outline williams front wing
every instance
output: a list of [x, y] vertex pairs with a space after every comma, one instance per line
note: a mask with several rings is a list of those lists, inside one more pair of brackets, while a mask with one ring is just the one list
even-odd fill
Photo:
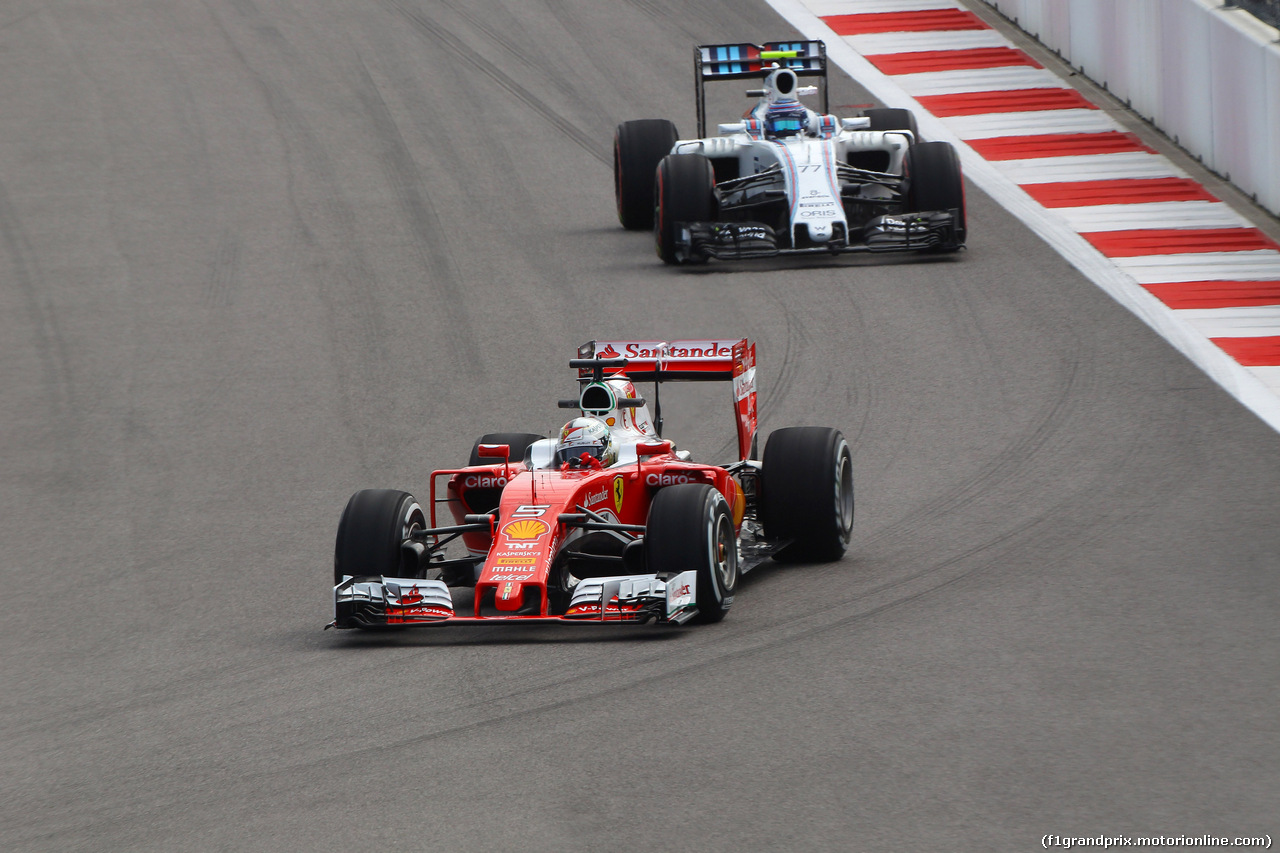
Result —
[[770, 225], [757, 222], [693, 222], [676, 224], [676, 250], [684, 259], [705, 258], [728, 260], [771, 257], [784, 254], [824, 254], [876, 252], [946, 251], [962, 247], [957, 228], [958, 210], [892, 214], [876, 217], [868, 221], [852, 235], [835, 234], [829, 242], [789, 246]]

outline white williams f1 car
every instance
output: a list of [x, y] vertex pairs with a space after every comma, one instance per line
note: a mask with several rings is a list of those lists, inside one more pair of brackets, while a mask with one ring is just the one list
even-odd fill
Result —
[[[839, 118], [828, 113], [826, 52], [822, 41], [699, 46], [695, 51], [699, 139], [680, 139], [671, 121], [655, 119], [624, 122], [615, 131], [615, 189], [619, 219], [628, 230], [654, 229], [659, 257], [668, 264], [701, 263], [710, 258], [731, 259], [765, 257], [786, 253], [819, 253], [959, 250], [965, 241], [965, 206], [959, 157], [948, 142], [919, 142], [914, 115], [903, 109], [870, 109], [858, 118]], [[719, 124], [719, 136], [706, 137], [706, 81], [761, 79], [764, 87], [746, 90], [757, 103], [738, 121]], [[803, 106], [798, 97], [816, 94], [821, 91], [822, 113]], [[822, 87], [798, 85], [804, 77], [818, 77]]]

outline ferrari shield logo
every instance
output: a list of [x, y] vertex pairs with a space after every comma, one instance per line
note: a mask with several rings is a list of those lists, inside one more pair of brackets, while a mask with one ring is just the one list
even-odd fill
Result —
[[620, 514], [624, 495], [624, 479], [620, 476], [616, 476], [613, 481], [613, 496], [615, 507], [615, 511]]

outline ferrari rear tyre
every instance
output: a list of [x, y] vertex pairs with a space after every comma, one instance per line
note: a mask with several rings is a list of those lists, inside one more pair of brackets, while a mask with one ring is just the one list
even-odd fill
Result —
[[372, 576], [417, 577], [419, 572], [418, 562], [414, 553], [400, 547], [414, 531], [426, 528], [424, 513], [414, 497], [407, 492], [382, 489], [370, 489], [356, 492], [346, 505], [339, 524], [335, 549], [334, 584], [341, 583], [344, 576]]
[[479, 448], [481, 444], [499, 445], [504, 444], [509, 445], [509, 459], [513, 464], [522, 461], [529, 447], [535, 442], [544, 438], [542, 435], [525, 433], [495, 433], [482, 435], [474, 444], [468, 462], [468, 466], [494, 464], [502, 461], [493, 457], [479, 457]]
[[709, 623], [721, 621], [731, 608], [738, 581], [738, 561], [737, 538], [730, 509], [723, 495], [712, 486], [703, 484], [681, 484], [667, 487], [656, 493], [651, 504], [644, 541], [645, 555], [649, 570], [656, 573], [674, 574], [692, 569], [696, 571], [698, 620]]
[[[468, 466], [501, 464], [502, 460], [496, 457], [480, 457], [479, 452], [480, 444], [504, 444], [509, 446], [509, 461], [514, 464], [523, 461], [528, 448], [535, 442], [545, 437], [540, 435], [527, 433], [494, 433], [481, 436], [474, 444], [469, 457]], [[465, 504], [470, 512], [478, 514], [488, 513], [498, 508], [506, 481], [500, 481], [501, 485], [473, 487], [466, 491]]]
[[874, 108], [864, 110], [864, 116], [871, 119], [870, 131], [879, 131], [906, 130], [912, 132], [915, 143], [920, 140], [916, 119], [912, 111], [907, 109], [893, 108]]
[[849, 545], [854, 518], [854, 489], [851, 453], [847, 442], [839, 430], [820, 427], [794, 427], [775, 430], [767, 440], [762, 467], [762, 513], [765, 533], [769, 538], [794, 540], [779, 556], [784, 559], [838, 560]]
[[625, 122], [617, 126], [614, 138], [614, 164], [615, 192], [618, 216], [623, 227], [629, 230], [644, 230], [654, 227], [654, 193], [655, 171], [659, 162], [671, 151], [678, 137], [674, 123], [664, 119], [646, 119]]
[[714, 170], [709, 158], [701, 154], [672, 154], [662, 159], [657, 168], [655, 194], [657, 217], [655, 224], [655, 237], [658, 255], [666, 264], [703, 263], [707, 260], [706, 256], [686, 254], [677, 247], [678, 224], [688, 222], [704, 222], [712, 220], [715, 214], [715, 183]]
[[926, 211], [957, 210], [957, 236], [959, 244], [963, 244], [967, 236], [964, 189], [960, 162], [955, 149], [950, 143], [938, 141], [917, 144], [910, 149], [907, 155], [906, 169], [909, 180], [908, 197], [908, 209], [915, 212]]

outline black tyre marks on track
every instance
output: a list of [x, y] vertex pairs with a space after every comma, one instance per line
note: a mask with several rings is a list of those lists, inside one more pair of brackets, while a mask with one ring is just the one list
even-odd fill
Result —
[[459, 371], [465, 376], [474, 377], [476, 365], [480, 364], [480, 353], [467, 309], [467, 300], [445, 236], [440, 211], [431, 199], [422, 176], [396, 122], [366, 64], [361, 58], [356, 94], [372, 123], [375, 135], [382, 148], [382, 161], [388, 182], [392, 185], [399, 205], [417, 242], [416, 252], [427, 275], [425, 282], [435, 295], [428, 306], [432, 314], [445, 313], [447, 324], [432, 323], [432, 334], [438, 330], [452, 341], [451, 351], [461, 356], [456, 361]]
[[612, 168], [612, 151], [608, 140], [596, 137], [582, 130], [537, 96], [428, 15], [396, 0], [383, 0], [386, 6], [400, 14], [418, 31], [462, 60], [468, 65], [492, 80], [529, 107], [549, 124], [595, 159]]

